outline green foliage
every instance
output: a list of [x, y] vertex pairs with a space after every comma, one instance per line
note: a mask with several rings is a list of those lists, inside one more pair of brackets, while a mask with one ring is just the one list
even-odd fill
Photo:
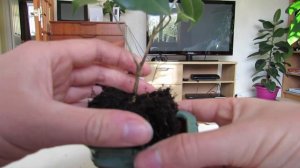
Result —
[[284, 75], [286, 71], [285, 65], [290, 65], [284, 61], [290, 56], [291, 56], [293, 51], [292, 48], [287, 41], [284, 40], [283, 36], [287, 34], [289, 29], [280, 27], [279, 26], [284, 22], [280, 19], [281, 15], [281, 11], [279, 8], [275, 13], [273, 17], [273, 21], [259, 20], [262, 24], [262, 28], [259, 32], [259, 36], [254, 39], [256, 45], [258, 45], [258, 51], [257, 51], [247, 57], [256, 57], [257, 59], [255, 63], [255, 72], [252, 76], [252, 81], [257, 84], [257, 81], [260, 80], [260, 84], [264, 86], [270, 91], [274, 91], [276, 87], [276, 83], [281, 84], [278, 78], [282, 72]]
[[289, 40], [287, 40], [290, 45], [294, 44], [295, 42], [299, 40], [300, 36], [300, 11], [299, 13], [300, 7], [300, 0], [295, 0], [295, 2], [291, 4], [290, 5], [285, 12], [292, 16], [294, 16], [294, 18], [291, 23], [289, 28], [288, 39]]

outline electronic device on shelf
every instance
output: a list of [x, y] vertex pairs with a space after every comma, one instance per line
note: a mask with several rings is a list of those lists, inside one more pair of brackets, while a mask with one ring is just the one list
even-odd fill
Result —
[[185, 98], [188, 99], [196, 99], [211, 98], [220, 98], [224, 97], [224, 96], [218, 93], [187, 93], [186, 95], [185, 93]]
[[[229, 56], [233, 54], [234, 27], [235, 11], [235, 1], [218, 1], [204, 0], [204, 6], [203, 13], [200, 20], [192, 26], [188, 23], [182, 22], [176, 23], [177, 15], [175, 12], [171, 16], [171, 23], [164, 28], [155, 39], [149, 51], [149, 54], [163, 54], [168, 55], [171, 57], [181, 55], [186, 56], [186, 61], [192, 61], [194, 56]], [[163, 17], [163, 15], [147, 15], [147, 40], [148, 42], [153, 29]], [[174, 3], [170, 3], [170, 7], [175, 9], [177, 7]], [[181, 2], [178, 0], [176, 5], [180, 6]]]
[[215, 80], [220, 79], [220, 76], [217, 74], [191, 74], [190, 78], [192, 79], [190, 80], [196, 80], [194, 81], [203, 80]]

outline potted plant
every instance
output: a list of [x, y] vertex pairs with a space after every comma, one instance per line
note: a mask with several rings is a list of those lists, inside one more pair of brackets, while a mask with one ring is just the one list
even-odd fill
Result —
[[[172, 11], [168, 0], [145, 1], [141, 2], [140, 0], [130, 0], [126, 1], [122, 0], [114, 0], [118, 5], [130, 10], [139, 10], [149, 14], [154, 14], [163, 16], [158, 25], [154, 27], [145, 51], [142, 56], [142, 61], [138, 62], [136, 58], [134, 58], [136, 68], [135, 83], [132, 93], [127, 93], [113, 88], [103, 87], [103, 92], [98, 95], [89, 103], [89, 107], [96, 108], [115, 108], [122, 109], [134, 112], [142, 116], [149, 121], [153, 128], [154, 132], [153, 140], [143, 146], [128, 148], [104, 148], [90, 147], [92, 151], [92, 159], [97, 167], [133, 167], [133, 159], [136, 153], [144, 148], [157, 142], [163, 139], [179, 133], [191, 131], [197, 131], [197, 122], [193, 116], [187, 117], [187, 115], [180, 112], [178, 112], [177, 105], [174, 101], [174, 98], [171, 94], [169, 88], [165, 89], [160, 89], [151, 93], [147, 93], [142, 95], [137, 94], [139, 78], [141, 70], [146, 60], [147, 55], [156, 35], [170, 23]], [[181, 0], [181, 7], [177, 6], [177, 13], [178, 15], [177, 22], [184, 21], [192, 23], [198, 21], [201, 15], [203, 4], [202, 0]], [[90, 2], [84, 0], [74, 0], [75, 4], [83, 5]], [[193, 129], [189, 129], [188, 125], [192, 125]], [[127, 45], [130, 51], [130, 46]]]
[[283, 37], [288, 32], [288, 28], [283, 28], [279, 26], [283, 23], [283, 20], [280, 20], [281, 15], [281, 11], [279, 8], [274, 14], [272, 21], [260, 20], [258, 21], [262, 23], [262, 29], [259, 30], [259, 36], [254, 39], [256, 45], [258, 45], [258, 51], [248, 56], [249, 57], [254, 57], [257, 59], [255, 63], [255, 72], [252, 76], [252, 81], [255, 82], [256, 93], [258, 98], [262, 98], [266, 99], [275, 100], [281, 85], [281, 81], [279, 80], [280, 74], [285, 74], [286, 70], [285, 65], [290, 65], [285, 61], [293, 53], [292, 48], [289, 44]]

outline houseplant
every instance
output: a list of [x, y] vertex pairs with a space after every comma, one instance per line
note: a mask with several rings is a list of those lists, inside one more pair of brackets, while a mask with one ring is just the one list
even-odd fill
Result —
[[[89, 103], [89, 107], [96, 108], [117, 108], [132, 111], [142, 116], [149, 121], [153, 128], [154, 132], [153, 138], [149, 143], [142, 146], [130, 148], [101, 148], [91, 147], [93, 156], [92, 159], [97, 166], [104, 167], [133, 167], [133, 159], [137, 151], [141, 150], [146, 147], [163, 139], [182, 132], [191, 131], [188, 127], [183, 126], [189, 123], [192, 123], [194, 129], [191, 130], [197, 131], [197, 123], [194, 117], [187, 117], [178, 112], [177, 105], [174, 101], [173, 97], [170, 93], [170, 89], [154, 91], [154, 92], [141, 95], [137, 95], [138, 84], [141, 70], [146, 60], [147, 54], [153, 42], [154, 37], [167, 25], [168, 25], [171, 19], [171, 10], [168, 0], [155, 0], [151, 1], [129, 0], [126, 1], [122, 0], [114, 0], [117, 4], [126, 9], [133, 10], [139, 10], [149, 14], [154, 14], [163, 16], [158, 25], [154, 28], [145, 51], [142, 56], [142, 61], [138, 61], [134, 58], [136, 69], [135, 84], [132, 93], [126, 93], [116, 89], [104, 87], [103, 92], [94, 98], [92, 102]], [[177, 6], [177, 13], [178, 15], [177, 22], [184, 21], [194, 23], [200, 18], [202, 11], [202, 0], [181, 0], [182, 7]], [[83, 0], [73, 0], [79, 4], [83, 5], [88, 2]], [[194, 121], [185, 120], [186, 118], [189, 118]], [[109, 156], [110, 156], [103, 160], [103, 156]]]
[[257, 83], [253, 84], [256, 88], [257, 97], [262, 98], [268, 99], [275, 100], [279, 89], [281, 85], [281, 81], [279, 79], [281, 73], [285, 74], [286, 70], [285, 65], [289, 65], [286, 60], [292, 53], [292, 49], [289, 43], [282, 37], [288, 32], [288, 28], [283, 28], [279, 26], [283, 23], [283, 20], [280, 20], [281, 15], [281, 11], [279, 8], [274, 14], [272, 21], [260, 20], [258, 21], [262, 23], [262, 29], [259, 30], [259, 36], [254, 39], [256, 45], [258, 45], [258, 51], [248, 56], [249, 57], [254, 57], [257, 59], [255, 63], [255, 72], [252, 77], [252, 81]]

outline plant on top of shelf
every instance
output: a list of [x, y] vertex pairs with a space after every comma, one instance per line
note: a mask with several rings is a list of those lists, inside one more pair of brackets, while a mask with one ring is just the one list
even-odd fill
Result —
[[290, 30], [289, 28], [288, 38], [287, 40], [290, 45], [294, 44], [295, 42], [299, 40], [300, 36], [300, 4], [300, 0], [295, 0], [294, 2], [290, 4], [288, 8], [286, 9], [286, 13], [287, 13], [292, 16], [293, 16], [293, 19], [290, 24]]
[[[252, 81], [256, 83], [254, 84], [258, 92], [258, 90], [262, 87], [266, 88], [269, 93], [274, 93], [275, 97], [267, 98], [270, 99], [275, 99], [277, 94], [279, 88], [278, 83], [281, 87], [281, 82], [279, 81], [280, 73], [286, 74], [286, 70], [285, 65], [289, 65], [286, 60], [292, 53], [292, 48], [289, 44], [285, 39], [284, 36], [288, 32], [288, 28], [283, 28], [279, 26], [283, 23], [283, 20], [280, 20], [281, 15], [281, 11], [279, 8], [275, 13], [273, 17], [273, 21], [259, 20], [262, 24], [262, 29], [259, 30], [259, 36], [253, 40], [257, 42], [253, 43], [258, 46], [258, 51], [248, 56], [249, 57], [256, 57], [257, 59], [255, 63], [255, 68], [256, 72], [252, 76]], [[258, 96], [261, 94], [257, 92]], [[258, 79], [260, 81], [257, 83]]]

